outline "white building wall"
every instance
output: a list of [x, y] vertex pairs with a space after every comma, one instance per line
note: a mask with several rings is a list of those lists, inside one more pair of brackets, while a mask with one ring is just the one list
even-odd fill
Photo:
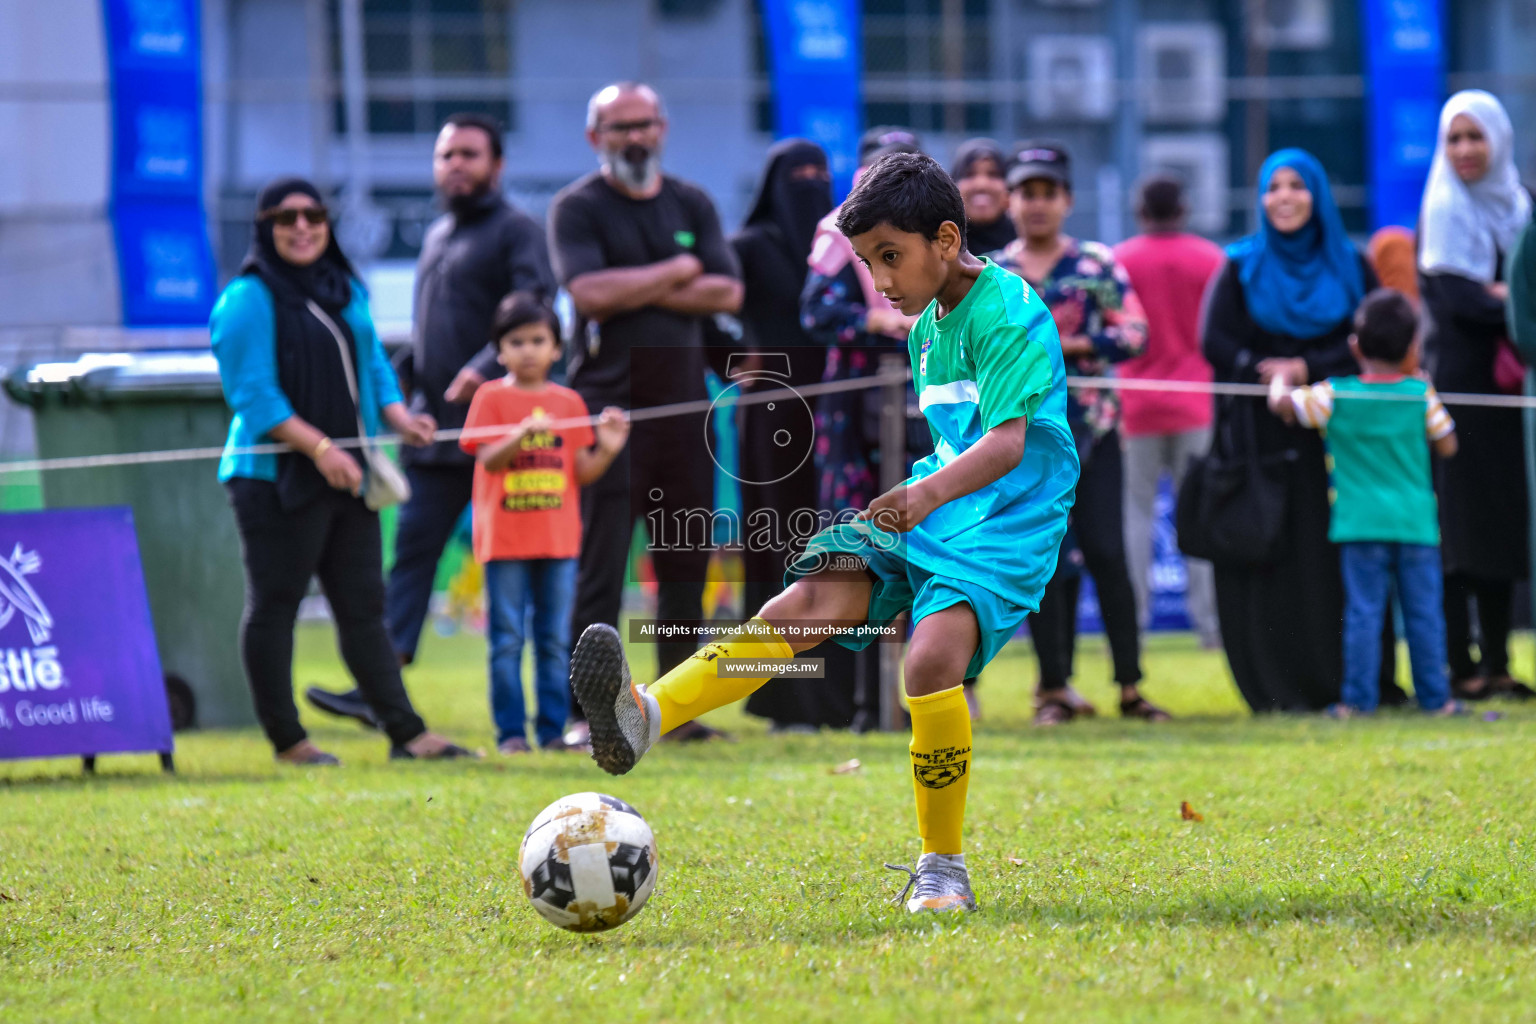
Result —
[[324, 182], [328, 178], [327, 152], [317, 151], [316, 138], [326, 139], [329, 98], [323, 91], [326, 83], [314, 80], [314, 50], [327, 50], [329, 42], [323, 32], [324, 18], [316, 19], [314, 0], [220, 0], [221, 9], [203, 21], [210, 38], [205, 50], [220, 51], [223, 67], [205, 58], [205, 76], [225, 75], [224, 81], [209, 81], [208, 96], [224, 108], [220, 140], [224, 151], [205, 154], [211, 163], [222, 168], [221, 188], [254, 191], [273, 178], [294, 173]]
[[111, 324], [120, 321], [120, 299], [112, 234], [107, 214], [111, 144], [106, 61], [100, 0], [0, 0], [0, 301], [0, 363], [15, 358], [9, 354], [46, 340], [59, 324]]
[[[753, 131], [750, 0], [725, 0], [706, 19], [659, 20], [650, 4], [627, 0], [523, 0], [514, 6], [512, 73], [506, 92], [516, 107], [515, 124], [507, 139], [506, 190], [537, 216], [557, 189], [595, 167], [595, 158], [583, 135], [587, 98], [607, 82], [631, 78], [651, 81], [667, 99], [672, 125], [666, 160], [668, 171], [702, 185], [716, 200], [728, 227], [740, 222], [767, 140]], [[325, 32], [305, 33], [299, 27], [314, 23], [312, 0], [206, 0], [205, 32], [209, 33], [208, 88], [210, 133], [210, 162], [223, 169], [216, 187], [224, 193], [248, 193], [279, 173], [301, 173], [343, 190], [350, 178], [347, 141], [329, 132], [330, 83], [315, 76], [329, 72], [329, 41]], [[431, 190], [431, 136], [373, 136], [368, 137], [370, 177], [379, 190]]]

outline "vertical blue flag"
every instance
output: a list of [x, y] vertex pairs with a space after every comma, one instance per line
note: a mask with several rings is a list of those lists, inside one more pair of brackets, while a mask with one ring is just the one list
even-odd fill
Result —
[[847, 194], [857, 162], [857, 145], [861, 127], [861, 22], [859, 0], [763, 0], [762, 8], [768, 44], [776, 138], [799, 136], [815, 141], [827, 151], [836, 196]]
[[213, 303], [216, 281], [202, 201], [202, 131], [200, 38], [197, 0], [104, 0], [107, 49], [111, 78], [113, 142], [112, 177], [112, 212], [122, 290], [124, 321], [128, 326], [205, 324]]
[[1445, 69], [1442, 0], [1364, 0], [1362, 6], [1370, 145], [1371, 227], [1394, 225], [1413, 227], [1417, 221], [1422, 193], [1435, 148]]

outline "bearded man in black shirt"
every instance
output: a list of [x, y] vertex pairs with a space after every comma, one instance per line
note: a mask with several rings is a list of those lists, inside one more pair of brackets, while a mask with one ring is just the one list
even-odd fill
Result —
[[[612, 404], [631, 409], [706, 398], [703, 318], [739, 310], [743, 295], [736, 258], [723, 236], [713, 204], [700, 188], [662, 173], [659, 163], [667, 125], [660, 97], [647, 85], [621, 82], [598, 91], [589, 103], [586, 135], [599, 157], [600, 169], [567, 187], [554, 199], [549, 216], [550, 245], [558, 277], [586, 325], [572, 352], [570, 383], [593, 409]], [[707, 534], [714, 510], [713, 463], [706, 442], [703, 414], [636, 422], [628, 445], [604, 476], [582, 492], [583, 544], [571, 636], [600, 621], [616, 627], [635, 519], [644, 518], [658, 587], [658, 620], [692, 625], [702, 618], [702, 602], [711, 543]], [[687, 638], [657, 643], [659, 674], [692, 655], [697, 641]], [[689, 738], [709, 736], [712, 730], [686, 727]]]
[[[429, 226], [418, 261], [413, 308], [412, 348], [406, 385], [411, 411], [429, 413], [443, 429], [463, 427], [469, 403], [479, 385], [502, 374], [490, 330], [496, 305], [511, 291], [526, 290], [552, 300], [556, 290], [543, 231], [533, 219], [507, 202], [500, 191], [503, 162], [502, 134], [495, 121], [474, 113], [449, 116], [434, 145], [433, 180], [447, 211]], [[412, 499], [400, 508], [393, 566], [386, 593], [386, 624], [394, 647], [405, 665], [414, 660], [439, 560], [471, 497], [474, 461], [455, 441], [442, 441], [420, 449], [401, 450], [401, 459], [412, 488]], [[325, 711], [371, 721], [371, 710], [358, 693], [334, 694], [312, 687], [305, 693], [311, 703]]]

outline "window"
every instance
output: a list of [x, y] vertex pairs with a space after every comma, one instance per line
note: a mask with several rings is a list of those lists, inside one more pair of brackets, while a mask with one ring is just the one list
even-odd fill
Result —
[[[387, 135], [435, 134], [445, 117], [456, 111], [475, 111], [497, 118], [511, 131], [515, 112], [508, 93], [511, 64], [511, 0], [362, 0], [364, 67], [366, 78], [368, 132]], [[338, 0], [331, 0], [333, 67], [338, 82], [341, 76], [340, 12]], [[346, 131], [344, 103], [337, 98], [337, 131]]]
[[720, 5], [720, 0], [657, 0], [657, 11], [661, 18], [672, 20], [701, 20], [713, 16]]
[[991, 45], [988, 30], [989, 0], [863, 0], [864, 65], [866, 74], [891, 74], [982, 79], [989, 77]]
[[976, 133], [992, 131], [993, 110], [987, 99], [992, 67], [992, 44], [989, 29], [990, 0], [863, 0], [863, 53], [867, 124], [899, 123], [919, 131]]
[[[945, 131], [968, 134], [986, 134], [994, 130], [994, 106], [990, 103], [993, 47], [988, 22], [992, 0], [862, 0], [864, 125], [898, 124], [922, 131]], [[764, 86], [752, 112], [757, 130], [766, 134], [773, 131], [773, 107], [768, 83], [770, 72], [766, 39], [763, 32], [761, 2], [753, 0], [751, 17], [753, 66]]]

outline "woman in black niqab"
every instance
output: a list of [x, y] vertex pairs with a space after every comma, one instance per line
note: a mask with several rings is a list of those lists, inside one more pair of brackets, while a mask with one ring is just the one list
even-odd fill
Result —
[[[731, 240], [743, 268], [743, 345], [755, 353], [762, 388], [778, 382], [797, 388], [821, 381], [827, 352], [806, 333], [800, 321], [800, 297], [806, 282], [808, 260], [818, 223], [834, 209], [827, 158], [822, 148], [805, 139], [786, 139], [773, 146], [743, 228]], [[810, 405], [790, 397], [785, 402], [744, 407], [741, 417], [741, 487], [743, 524], [754, 522], [753, 516], [772, 515], [779, 525], [778, 537], [788, 537], [796, 510], [818, 510], [818, 478], [810, 447], [815, 441]], [[746, 711], [772, 720], [776, 729], [846, 727], [854, 717], [851, 663], [845, 671], [828, 671], [824, 680], [775, 679], [748, 698]], [[749, 536], [743, 556], [745, 608], [757, 609], [780, 592], [789, 548], [754, 543]], [[826, 643], [807, 656], [846, 660], [854, 653]]]
[[806, 139], [789, 139], [776, 144], [769, 152], [768, 162], [742, 230], [731, 239], [742, 262], [745, 291], [742, 317], [749, 331], [757, 327], [757, 337], [748, 341], [760, 347], [813, 345], [799, 327], [799, 297], [805, 283], [807, 262], [818, 222], [832, 211], [833, 206], [827, 157], [820, 147]]

